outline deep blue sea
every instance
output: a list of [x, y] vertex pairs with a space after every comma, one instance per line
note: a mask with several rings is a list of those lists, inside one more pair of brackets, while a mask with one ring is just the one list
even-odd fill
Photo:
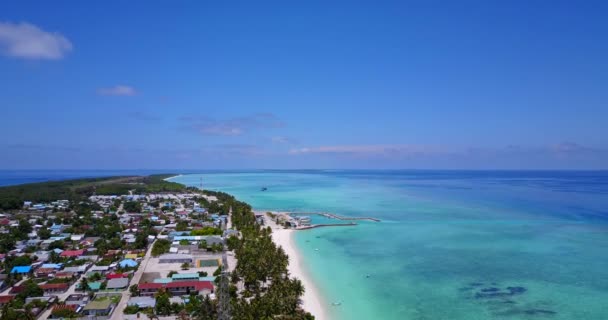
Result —
[[[197, 187], [202, 181], [204, 188], [229, 192], [259, 209], [301, 211], [321, 211], [353, 216], [370, 216], [382, 219], [379, 223], [363, 222], [354, 227], [322, 228], [296, 233], [296, 243], [304, 258], [305, 268], [320, 289], [332, 319], [444, 319], [448, 320], [517, 319], [608, 320], [608, 172], [510, 171], [268, 171], [238, 172], [180, 172], [165, 170], [185, 174], [172, 180]], [[0, 172], [0, 185], [80, 177], [139, 173], [134, 171]]]

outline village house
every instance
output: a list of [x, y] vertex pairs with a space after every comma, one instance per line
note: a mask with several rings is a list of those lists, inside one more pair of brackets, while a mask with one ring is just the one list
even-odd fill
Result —
[[84, 250], [82, 249], [78, 250], [66, 250], [60, 253], [60, 257], [78, 257], [83, 255], [84, 254]]
[[90, 316], [101, 316], [108, 315], [112, 310], [113, 305], [110, 299], [104, 299], [102, 300], [94, 300], [89, 302], [83, 309], [83, 314]]
[[127, 287], [129, 283], [129, 279], [127, 278], [113, 278], [115, 279], [111, 279], [107, 282], [106, 289], [111, 290], [116, 290], [123, 289]]
[[63, 293], [69, 289], [69, 284], [67, 283], [54, 283], [50, 284], [44, 284], [40, 285], [40, 287], [44, 292], [45, 295], [50, 295], [59, 293]]
[[65, 301], [65, 305], [70, 305], [85, 306], [89, 301], [90, 300], [88, 295], [86, 294], [71, 294], [73, 295], [69, 295]]
[[208, 281], [175, 281], [177, 282], [161, 283], [144, 283], [138, 285], [138, 289], [141, 296], [153, 296], [161, 289], [165, 289], [173, 295], [177, 296], [195, 294], [209, 294], [214, 292], [214, 287], [212, 282]]

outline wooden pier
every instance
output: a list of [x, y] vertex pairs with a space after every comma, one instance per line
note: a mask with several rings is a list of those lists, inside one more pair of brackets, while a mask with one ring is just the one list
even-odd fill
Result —
[[356, 226], [357, 224], [353, 222], [349, 222], [351, 223], [346, 223], [326, 224], [313, 224], [313, 225], [298, 227], [294, 229], [297, 230], [304, 230], [322, 227], [331, 227], [342, 226], [340, 227], [349, 226]]
[[302, 212], [291, 212], [288, 214], [293, 215], [320, 215], [330, 219], [333, 219], [345, 221], [366, 221], [381, 222], [381, 220], [376, 218], [370, 217], [348, 217], [337, 215], [337, 214], [321, 212], [310, 212], [306, 213]]
[[330, 213], [320, 213], [320, 215], [321, 215], [328, 218], [346, 221], [365, 220], [376, 222], [381, 222], [381, 220], [376, 218], [368, 217], [345, 217]]

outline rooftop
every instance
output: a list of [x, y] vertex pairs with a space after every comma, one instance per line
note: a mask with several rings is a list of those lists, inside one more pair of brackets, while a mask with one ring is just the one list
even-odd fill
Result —
[[160, 283], [141, 283], [137, 285], [139, 290], [153, 289], [157, 289], [157, 290], [164, 287], [164, 284]]
[[129, 283], [129, 279], [125, 278], [116, 278], [114, 279], [110, 279], [107, 283], [107, 284], [106, 288], [111, 289], [118, 289], [127, 287]]
[[29, 273], [31, 270], [31, 266], [15, 266], [11, 271], [11, 273]]
[[65, 289], [69, 288], [69, 284], [67, 283], [52, 283], [50, 284], [44, 284], [40, 285], [40, 288], [44, 289], [42, 290], [57, 289]]
[[68, 250], [64, 251], [59, 255], [62, 257], [75, 257], [80, 256], [84, 254], [84, 250], [80, 249], [82, 250]]

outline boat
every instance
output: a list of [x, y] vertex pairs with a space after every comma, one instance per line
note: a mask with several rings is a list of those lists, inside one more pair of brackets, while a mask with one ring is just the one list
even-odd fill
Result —
[[267, 187], [263, 187], [262, 186], [261, 191], [266, 191], [267, 189]]

